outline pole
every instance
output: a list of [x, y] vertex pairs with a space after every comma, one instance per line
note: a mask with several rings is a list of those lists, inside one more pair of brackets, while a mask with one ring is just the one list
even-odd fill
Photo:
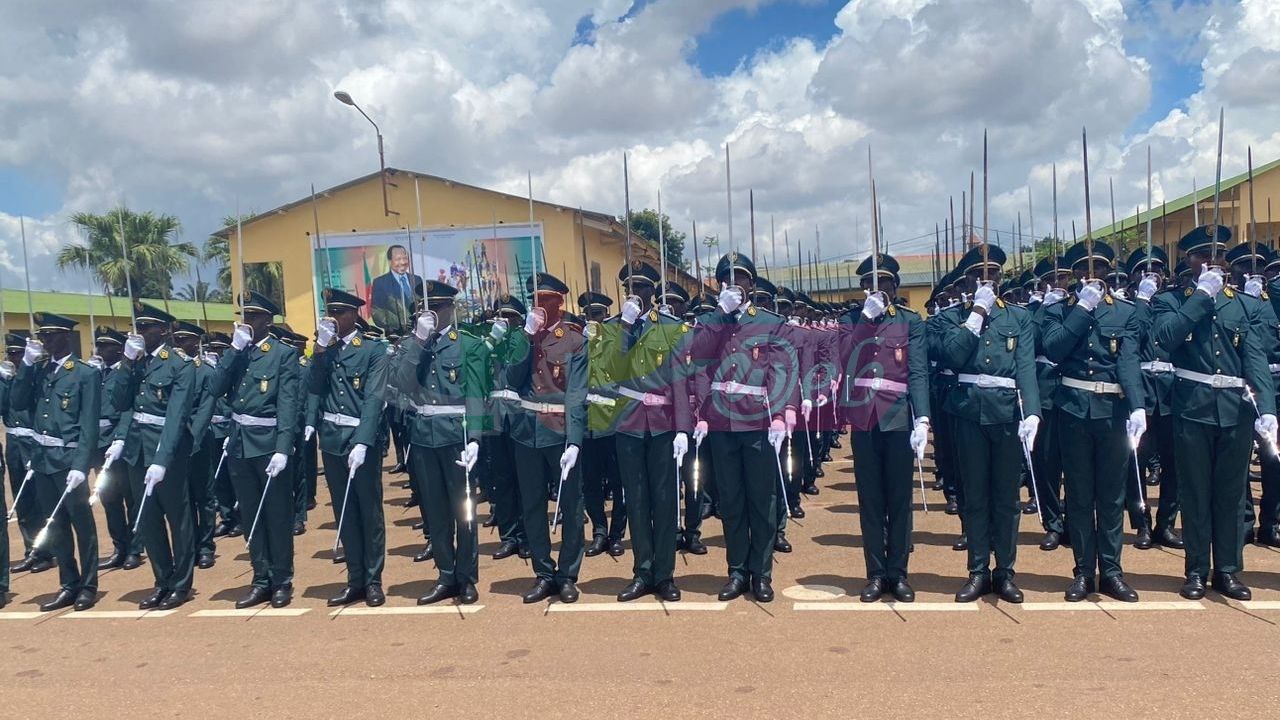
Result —
[[665, 243], [665, 236], [663, 228], [663, 220], [660, 188], [657, 192], [657, 214], [659, 241], [660, 265], [660, 287], [657, 294], [658, 306], [661, 307], [665, 306], [665, 302], [662, 302], [666, 289], [666, 266]]
[[629, 175], [627, 154], [624, 152], [624, 191], [625, 213], [625, 255], [626, 259], [628, 276], [626, 289], [628, 297], [633, 296], [633, 282], [631, 278], [632, 272], [632, 244], [630, 220], [631, 210], [629, 199]]
[[20, 227], [22, 246], [24, 265], [24, 271], [31, 337], [35, 338], [35, 325], [31, 286], [29, 276], [29, 266], [25, 233], [25, 223], [24, 218], [20, 215]]
[[1193, 222], [1196, 227], [1200, 227], [1199, 210], [1199, 202], [1197, 185], [1195, 176], [1193, 174]]
[[697, 282], [697, 290], [698, 294], [702, 294], [704, 290], [702, 272], [698, 247], [700, 245], [696, 227], [696, 219], [692, 223], [692, 233], [695, 257], [695, 270]]
[[538, 263], [538, 244], [534, 228], [534, 213], [533, 198], [531, 176], [531, 170], [527, 174], [528, 192], [529, 224], [533, 286], [532, 293], [532, 304], [534, 308], [539, 307], [537, 301], [537, 277], [539, 264]]
[[988, 236], [989, 214], [989, 200], [988, 196], [989, 184], [988, 150], [987, 133], [984, 129], [983, 148], [984, 194], [984, 208], [983, 243], [983, 277], [984, 281], [988, 279], [988, 267], [989, 247]]
[[122, 256], [125, 270], [126, 290], [129, 301], [130, 314], [133, 334], [137, 334], [136, 312], [134, 306], [134, 301], [131, 282], [130, 271], [130, 260], [128, 250], [128, 246], [125, 233], [124, 217], [126, 210], [122, 200], [118, 215], [120, 231], [120, 239], [122, 250]]
[[1082, 143], [1084, 178], [1084, 186], [1086, 221], [1086, 253], [1087, 257], [1086, 264], [1086, 278], [1092, 279], [1093, 253], [1093, 247], [1090, 198], [1088, 166], [1087, 141], [1087, 130], [1082, 127]]
[[956, 230], [954, 210], [954, 196], [949, 196], [950, 222], [948, 228], [948, 255], [947, 264], [949, 272], [955, 259], [954, 255], [957, 243], [955, 241]]
[[1251, 254], [1252, 258], [1252, 274], [1257, 276], [1257, 263], [1256, 216], [1254, 208], [1254, 188], [1251, 145], [1248, 149], [1248, 174], [1249, 190], [1250, 212], [1250, 220], [1248, 236], [1248, 240], [1253, 246]]
[[[726, 181], [727, 215], [728, 235], [729, 244], [736, 256], [737, 248], [733, 237], [731, 165], [730, 160], [730, 145], [726, 140], [725, 153]], [[736, 274], [735, 270], [736, 258], [735, 256], [729, 263], [730, 275], [730, 285], [736, 285]]]
[[1109, 177], [1109, 192], [1111, 212], [1111, 237], [1117, 253], [1119, 252], [1118, 244], [1114, 242], [1116, 235], [1116, 223], [1114, 198], [1113, 179]]
[[879, 295], [878, 280], [879, 228], [877, 194], [873, 169], [871, 148], [868, 144], [867, 160], [869, 183], [871, 191], [872, 237], [871, 269], [872, 273], [872, 292]]
[[1150, 273], [1151, 266], [1152, 242], [1153, 238], [1152, 227], [1153, 218], [1152, 175], [1151, 148], [1148, 144], [1147, 153], [1147, 207], [1148, 215], [1146, 227], [1146, 270]]
[[757, 252], [755, 243], [756, 235], [755, 231], [754, 208], [754, 200], [753, 189], [749, 189], [749, 213], [750, 225], [751, 247], [752, 258], [754, 261], [757, 257]]
[[1212, 235], [1213, 239], [1211, 246], [1211, 257], [1210, 264], [1213, 265], [1216, 261], [1216, 251], [1218, 240], [1216, 236], [1218, 227], [1220, 223], [1220, 203], [1221, 175], [1223, 148], [1224, 108], [1220, 108], [1220, 114], [1218, 130], [1218, 138], [1215, 185], [1214, 190], [1214, 226]]
[[1052, 165], [1052, 198], [1053, 220], [1053, 232], [1051, 240], [1051, 253], [1055, 267], [1057, 262], [1058, 254], [1058, 237], [1059, 233], [1058, 216], [1056, 164], [1056, 163]]

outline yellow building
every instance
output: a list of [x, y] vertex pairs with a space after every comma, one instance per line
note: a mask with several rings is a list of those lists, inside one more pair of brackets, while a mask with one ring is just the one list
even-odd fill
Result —
[[[431, 231], [452, 228], [485, 228], [506, 224], [528, 224], [531, 216], [529, 199], [412, 171], [386, 169], [387, 210], [384, 214], [383, 185], [377, 172], [316, 193], [314, 205], [308, 196], [243, 221], [238, 239], [235, 227], [221, 229], [215, 234], [229, 239], [233, 267], [239, 267], [241, 244], [246, 263], [281, 262], [283, 271], [285, 317], [296, 331], [310, 336], [314, 329], [315, 291], [312, 239], [317, 227], [322, 238], [344, 233]], [[615, 277], [625, 261], [625, 227], [611, 214], [583, 210], [533, 199], [533, 220], [542, 226], [544, 255], [539, 264], [571, 286], [570, 304], [589, 286], [617, 299], [620, 293]], [[643, 260], [657, 267], [658, 250], [633, 234], [633, 259]], [[672, 273], [672, 278], [692, 291], [697, 281], [686, 273]], [[232, 272], [234, 291], [239, 295], [239, 273]], [[434, 277], [420, 268], [414, 270], [428, 280]]]

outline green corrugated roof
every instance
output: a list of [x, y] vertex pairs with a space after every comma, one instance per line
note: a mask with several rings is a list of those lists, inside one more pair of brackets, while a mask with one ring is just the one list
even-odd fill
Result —
[[[42, 291], [31, 291], [31, 306], [37, 311], [45, 311], [63, 315], [88, 316], [91, 308], [96, 317], [110, 317], [114, 308], [114, 316], [120, 318], [130, 318], [129, 300], [123, 297], [112, 297], [109, 304], [106, 296]], [[202, 304], [197, 302], [170, 300], [168, 304], [169, 312], [180, 320], [203, 321], [206, 311], [209, 321], [231, 322], [234, 318], [231, 304], [211, 303]], [[27, 294], [24, 290], [4, 289], [1, 295], [5, 316], [24, 315], [28, 312]], [[164, 299], [141, 299], [146, 303], [159, 308], [165, 308]]]
[[[1135, 216], [1130, 216], [1115, 224], [1094, 230], [1092, 235], [1095, 240], [1104, 239], [1113, 233], [1123, 229], [1131, 229], [1137, 224], [1145, 224], [1148, 219], [1156, 220], [1164, 213], [1173, 213], [1191, 207], [1194, 203], [1213, 199], [1214, 187], [1211, 182], [1207, 187], [1198, 189], [1194, 192], [1170, 201], [1165, 205], [1155, 207], [1139, 214], [1135, 223]], [[1221, 182], [1220, 195], [1248, 181], [1248, 173], [1246, 172]], [[1280, 158], [1254, 169], [1255, 178], [1280, 166]], [[1207, 222], [1212, 222], [1212, 218], [1201, 218]]]

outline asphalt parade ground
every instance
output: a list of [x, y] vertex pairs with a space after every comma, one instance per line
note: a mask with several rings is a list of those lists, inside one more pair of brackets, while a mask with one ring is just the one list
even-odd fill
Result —
[[[988, 599], [960, 606], [951, 597], [965, 579], [965, 554], [951, 550], [960, 521], [943, 513], [942, 493], [929, 489], [927, 515], [917, 497], [910, 580], [919, 595], [914, 605], [858, 602], [864, 569], [857, 527], [858, 504], [846, 437], [820, 481], [821, 495], [805, 498], [806, 517], [788, 525], [795, 552], [776, 556], [773, 603], [716, 602], [726, 572], [719, 520], [703, 523], [708, 555], [677, 557], [677, 579], [684, 601], [617, 603], [613, 597], [631, 579], [631, 554], [584, 559], [579, 603], [524, 606], [519, 597], [533, 582], [530, 565], [516, 557], [493, 561], [497, 533], [482, 528], [479, 604], [418, 607], [414, 601], [435, 582], [434, 566], [411, 561], [422, 545], [417, 509], [403, 509], [405, 475], [385, 475], [389, 554], [384, 577], [387, 605], [331, 610], [324, 601], [344, 586], [344, 567], [330, 563], [335, 527], [325, 489], [296, 548], [295, 600], [287, 609], [233, 610], [251, 578], [243, 538], [219, 538], [217, 566], [196, 572], [196, 600], [172, 612], [138, 612], [137, 603], [152, 587], [149, 567], [103, 572], [100, 603], [92, 611], [40, 614], [36, 606], [56, 592], [57, 571], [13, 576], [11, 602], [0, 616], [0, 717], [32, 718], [55, 714], [94, 717], [434, 717], [441, 712], [497, 717], [1016, 717], [1043, 716], [1176, 717], [1222, 713], [1271, 717], [1280, 695], [1272, 664], [1280, 645], [1280, 551], [1247, 545], [1242, 579], [1255, 591], [1251, 603], [1228, 602], [1215, 593], [1196, 603], [1178, 597], [1183, 562], [1180, 550], [1135, 550], [1128, 526], [1122, 562], [1141, 603], [1063, 603], [1072, 568], [1071, 550], [1039, 551], [1040, 529], [1034, 516], [1022, 516], [1016, 578], [1028, 597], [1021, 607]], [[10, 523], [11, 546], [21, 552], [17, 528]], [[99, 513], [103, 555], [111, 548]]]

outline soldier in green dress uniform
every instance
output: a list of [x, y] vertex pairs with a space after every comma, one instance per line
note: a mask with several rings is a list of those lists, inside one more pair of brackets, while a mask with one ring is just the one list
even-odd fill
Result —
[[[32, 451], [31, 411], [14, 409], [11, 400], [12, 382], [30, 336], [27, 330], [11, 330], [5, 336], [7, 365], [0, 364], [0, 391], [4, 392], [3, 405], [4, 423], [6, 427], [5, 463], [14, 500], [17, 523], [24, 548], [23, 560], [12, 566], [12, 573], [27, 571], [34, 573], [47, 571], [53, 567], [53, 560], [47, 550], [33, 547], [33, 541], [46, 519], [49, 508], [42, 514], [39, 499], [27, 479], [30, 474], [29, 463]], [[25, 481], [28, 485], [26, 492], [22, 488]]]
[[188, 421], [188, 431], [191, 436], [191, 452], [187, 476], [193, 516], [195, 520], [196, 564], [198, 568], [206, 569], [214, 566], [216, 548], [214, 539], [216, 508], [210, 459], [221, 448], [215, 448], [211, 428], [216, 401], [212, 386], [215, 369], [204, 362], [201, 351], [204, 329], [193, 323], [178, 320], [174, 325], [173, 340], [177, 351], [194, 365], [196, 386], [192, 415]]
[[517, 554], [522, 560], [531, 557], [523, 520], [521, 497], [516, 473], [515, 436], [526, 434], [525, 425], [530, 421], [528, 413], [521, 407], [519, 389], [509, 382], [510, 371], [518, 352], [523, 352], [527, 342], [511, 329], [513, 324], [518, 328], [525, 322], [526, 308], [521, 299], [505, 294], [494, 301], [495, 317], [484, 340], [490, 351], [490, 374], [492, 387], [488, 403], [488, 421], [482, 449], [491, 486], [490, 501], [492, 519], [498, 530], [500, 543], [492, 556], [497, 561]]
[[[214, 485], [215, 502], [220, 520], [214, 531], [214, 537], [235, 537], [241, 535], [239, 507], [231, 480], [229, 467], [226, 461], [226, 448], [231, 428], [231, 408], [226, 396], [216, 396], [211, 423], [211, 434], [216, 444], [216, 452], [210, 459]], [[231, 337], [225, 333], [215, 332], [209, 335], [203, 357], [206, 364], [216, 368], [225, 352], [230, 347]]]
[[[318, 397], [303, 391], [297, 405], [298, 418], [294, 426], [296, 434], [291, 455], [285, 472], [289, 478], [292, 491], [292, 535], [297, 536], [305, 534], [308, 512], [314, 505], [315, 469], [314, 452], [308, 464], [307, 446], [314, 438], [315, 414], [318, 407]], [[298, 356], [299, 382], [309, 370], [311, 360], [307, 350], [307, 337], [295, 332], [286, 322], [271, 325], [271, 333], [281, 342], [289, 346]], [[307, 428], [311, 428], [311, 433], [307, 433]]]
[[98, 449], [90, 464], [101, 469], [95, 490], [105, 515], [109, 535], [113, 545], [113, 553], [99, 564], [100, 569], [135, 569], [140, 566], [143, 548], [141, 534], [132, 533], [140, 498], [135, 498], [123, 464], [114, 467], [105, 463], [106, 451], [117, 437], [123, 438], [131, 419], [111, 405], [109, 384], [121, 381], [120, 376], [114, 373], [122, 361], [126, 335], [106, 326], [99, 326], [95, 332], [95, 354], [87, 363], [97, 369], [101, 388], [100, 401]]
[[[609, 365], [601, 352], [606, 345], [601, 326], [609, 320], [608, 311], [613, 302], [611, 298], [596, 292], [583, 292], [577, 301], [585, 316], [588, 357], [587, 427], [585, 431], [581, 458], [585, 512], [592, 526], [592, 539], [585, 549], [585, 557], [593, 557], [606, 552], [615, 557], [624, 554], [622, 540], [627, 524], [625, 495], [618, 469], [615, 435], [615, 427], [619, 406]], [[612, 495], [611, 513], [606, 513], [606, 497]]]

